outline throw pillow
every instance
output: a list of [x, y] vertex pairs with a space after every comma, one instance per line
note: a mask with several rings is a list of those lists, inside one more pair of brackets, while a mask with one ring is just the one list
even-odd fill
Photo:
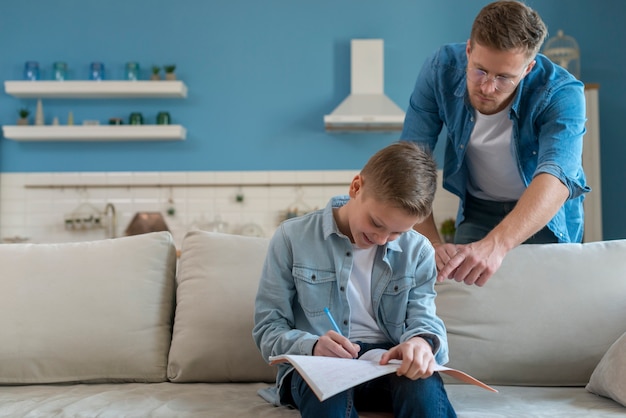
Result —
[[166, 382], [167, 357], [170, 344], [175, 285], [176, 249], [170, 232], [158, 232], [134, 236], [94, 241], [70, 243], [0, 244], [0, 265], [2, 269], [0, 280], [0, 384], [29, 384], [83, 382]]
[[592, 374], [586, 389], [591, 392], [601, 396], [610, 398], [626, 407], [626, 333], [624, 333], [608, 350]]
[[168, 378], [174, 382], [253, 382], [264, 381], [271, 382], [275, 380], [275, 369], [264, 361], [252, 338], [254, 306], [258, 284], [268, 245], [269, 239], [208, 232], [196, 230], [188, 233], [183, 240], [177, 280], [176, 312], [168, 368]]

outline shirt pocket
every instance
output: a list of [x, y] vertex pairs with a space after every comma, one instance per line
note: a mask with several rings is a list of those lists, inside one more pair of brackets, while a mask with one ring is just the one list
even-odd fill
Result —
[[299, 304], [307, 315], [316, 315], [323, 314], [325, 307], [330, 307], [332, 296], [336, 290], [336, 276], [335, 271], [317, 269], [305, 267], [293, 267], [292, 272], [297, 292], [297, 299]]
[[405, 324], [408, 300], [410, 291], [415, 285], [414, 277], [408, 276], [403, 276], [391, 280], [386, 287], [383, 292], [381, 300], [381, 309], [383, 320], [387, 327], [391, 330], [401, 333], [403, 332]]

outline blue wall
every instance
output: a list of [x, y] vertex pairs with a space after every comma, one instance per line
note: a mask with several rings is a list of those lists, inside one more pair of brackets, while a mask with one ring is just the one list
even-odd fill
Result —
[[[291, 170], [358, 169], [374, 151], [397, 139], [398, 134], [327, 134], [323, 128], [323, 115], [333, 110], [349, 92], [349, 47], [351, 38], [383, 38], [385, 42], [385, 91], [400, 107], [405, 108], [419, 68], [428, 54], [442, 43], [467, 39], [473, 18], [487, 0], [397, 0], [392, 2], [355, 0], [302, 2], [290, 0], [178, 0], [21, 0], [0, 3], [0, 80], [21, 79], [25, 60], [37, 60], [49, 78], [53, 61], [67, 61], [72, 79], [86, 79], [90, 61], [104, 61], [109, 79], [122, 79], [125, 61], [139, 61], [146, 79], [152, 64], [177, 63], [177, 74], [189, 87], [189, 98], [149, 100], [44, 100], [47, 123], [56, 115], [64, 124], [70, 110], [78, 124], [85, 119], [126, 118], [131, 111], [141, 111], [149, 122], [160, 110], [170, 111], [174, 123], [180, 123], [189, 130], [186, 142], [30, 143], [0, 140], [0, 172], [96, 171]], [[527, 1], [541, 13], [553, 34], [560, 28], [578, 40], [582, 51], [582, 80], [600, 84], [605, 234], [607, 238], [626, 237], [626, 221], [620, 212], [626, 201], [626, 187], [621, 160], [626, 153], [626, 142], [621, 137], [621, 116], [624, 112], [626, 58], [621, 50], [626, 34], [622, 19], [626, 14], [626, 1], [604, 0], [601, 8], [590, 0]], [[0, 95], [0, 124], [14, 124], [19, 107], [28, 106], [34, 115], [36, 101], [16, 99], [5, 94]]]

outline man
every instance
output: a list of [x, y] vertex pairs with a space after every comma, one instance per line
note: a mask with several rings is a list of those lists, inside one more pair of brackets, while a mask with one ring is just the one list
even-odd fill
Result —
[[432, 151], [444, 123], [447, 129], [443, 182], [445, 188], [460, 197], [455, 244], [442, 244], [432, 215], [414, 227], [427, 237], [435, 247], [439, 281], [449, 278], [482, 287], [500, 266], [508, 251], [523, 243], [581, 242], [583, 230], [583, 197], [588, 190], [582, 166], [582, 138], [585, 131], [584, 85], [538, 52], [547, 34], [546, 26], [535, 11], [518, 1], [501, 0], [487, 5], [480, 11], [473, 24], [470, 39], [464, 44], [444, 45], [427, 60], [418, 77], [406, 115], [401, 139], [416, 141]]

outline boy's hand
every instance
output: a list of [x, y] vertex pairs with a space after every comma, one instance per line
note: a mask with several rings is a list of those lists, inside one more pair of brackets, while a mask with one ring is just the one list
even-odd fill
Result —
[[314, 347], [313, 355], [318, 356], [322, 356], [346, 358], [356, 358], [361, 347], [357, 344], [354, 344], [347, 338], [331, 330], [320, 337]]
[[381, 357], [380, 364], [386, 364], [392, 359], [397, 359], [403, 361], [396, 373], [400, 376], [404, 376], [410, 379], [415, 380], [421, 378], [427, 378], [432, 376], [436, 364], [431, 346], [427, 341], [420, 337], [414, 337], [392, 348]]

